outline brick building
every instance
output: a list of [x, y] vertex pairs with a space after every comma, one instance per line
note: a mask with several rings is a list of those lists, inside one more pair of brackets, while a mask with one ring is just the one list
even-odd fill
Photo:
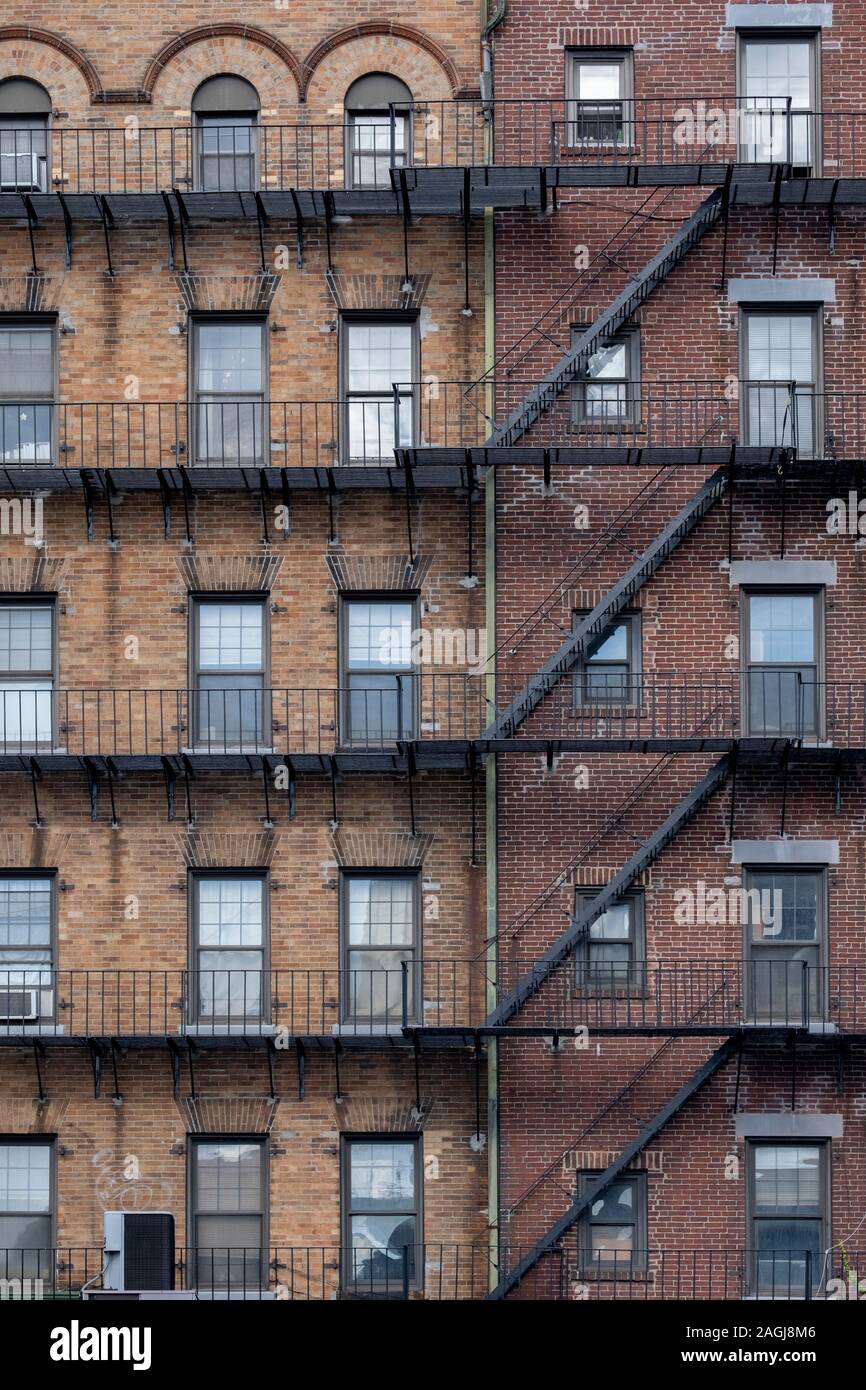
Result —
[[211, 5], [150, 5], [98, 19], [85, 7], [7, 6], [0, 32], [0, 704], [6, 809], [0, 841], [0, 1275], [50, 1294], [149, 1288], [208, 1297], [717, 1298], [825, 1296], [856, 1267], [864, 1194], [863, 754], [866, 749], [866, 678], [854, 618], [864, 562], [858, 523], [861, 452], [862, 27], [854, 4], [503, 4], [483, 14], [460, 0], [390, 18], [370, 3], [308, 17], [276, 1], [213, 22]]

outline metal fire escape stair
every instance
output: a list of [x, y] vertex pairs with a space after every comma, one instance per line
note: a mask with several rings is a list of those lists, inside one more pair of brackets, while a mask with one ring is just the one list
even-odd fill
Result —
[[585, 331], [571, 348], [488, 438], [487, 444], [493, 446], [511, 446], [518, 442], [530, 427], [586, 368], [591, 358], [609, 337], [619, 329], [683, 260], [722, 216], [725, 204], [723, 191], [717, 189], [705, 200], [620, 294]]
[[580, 622], [561, 645], [486, 729], [481, 737], [491, 740], [511, 738], [517, 728], [541, 702], [544, 697], [584, 654], [589, 643], [604, 632], [611, 622], [689, 534], [703, 517], [726, 492], [730, 478], [729, 471], [725, 467], [715, 472], [596, 605]]
[[728, 777], [732, 764], [731, 757], [727, 755], [718, 761], [601, 891], [572, 922], [569, 927], [542, 956], [538, 958], [486, 1020], [485, 1028], [504, 1027], [508, 1022], [551, 975], [559, 964], [571, 954], [587, 934], [592, 923], [616, 902], [704, 805]]
[[739, 1045], [736, 1039], [728, 1039], [702, 1064], [604, 1171], [546, 1232], [488, 1296], [488, 1300], [502, 1300], [524, 1278], [570, 1229], [590, 1206], [620, 1174], [624, 1172], [634, 1160], [707, 1081], [735, 1055]]

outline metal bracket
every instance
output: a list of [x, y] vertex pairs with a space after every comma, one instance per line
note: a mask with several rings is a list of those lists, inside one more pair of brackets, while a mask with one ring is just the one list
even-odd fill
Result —
[[836, 240], [836, 223], [835, 206], [840, 180], [835, 178], [828, 203], [828, 255], [835, 256]]
[[304, 1045], [300, 1038], [296, 1038], [295, 1042], [296, 1050], [297, 1071], [298, 1085], [298, 1098], [299, 1102], [303, 1102], [305, 1098], [306, 1066], [306, 1057]]
[[772, 270], [772, 275], [776, 276], [780, 217], [780, 203], [782, 183], [783, 169], [779, 164], [776, 171], [773, 193], [772, 204], [774, 220], [773, 237]]
[[267, 755], [262, 755], [262, 783], [264, 800], [265, 814], [263, 825], [265, 829], [273, 829], [273, 824], [270, 808], [269, 788], [268, 784], [271, 773], [271, 768]]
[[30, 757], [29, 762], [35, 816], [34, 825], [34, 829], [43, 829], [43, 823], [40, 812], [37, 789], [37, 781], [41, 780], [42, 776], [42, 772], [35, 757]]
[[178, 208], [184, 273], [189, 273], [187, 242], [187, 233], [190, 223], [189, 215], [180, 192], [176, 187], [173, 192]]
[[166, 539], [171, 539], [172, 506], [171, 491], [164, 469], [160, 468], [156, 470], [159, 485], [164, 519], [164, 535]]
[[342, 1054], [342, 1045], [339, 1038], [335, 1038], [334, 1043], [335, 1086], [333, 1099], [335, 1104], [342, 1104], [344, 1100], [341, 1088], [340, 1067], [340, 1062]]
[[168, 241], [168, 268], [171, 272], [175, 270], [175, 219], [174, 212], [171, 205], [171, 201], [167, 191], [163, 190], [162, 196], [166, 212], [167, 233]]
[[98, 195], [97, 200], [103, 229], [107, 266], [107, 276], [113, 279], [115, 274], [112, 263], [110, 239], [110, 231], [114, 226], [113, 218], [104, 195]]
[[304, 243], [304, 221], [296, 191], [293, 187], [290, 192], [295, 211], [296, 225], [296, 265], [298, 269], [302, 269], [304, 263], [303, 259]]
[[283, 529], [284, 538], [288, 540], [290, 532], [291, 510], [291, 493], [286, 469], [282, 468], [280, 472], [281, 496], [281, 500], [284, 514]]
[[177, 773], [167, 757], [163, 757], [162, 762], [165, 784], [167, 807], [167, 819], [170, 824], [175, 818], [175, 808]]
[[336, 783], [337, 785], [337, 769], [336, 758], [332, 755], [328, 757], [331, 792], [332, 810], [332, 826], [335, 830], [339, 823]]
[[268, 1099], [274, 1105], [278, 1099], [276, 1091], [274, 1063], [275, 1051], [275, 1046], [273, 1038], [268, 1038], [266, 1044], [266, 1052], [269, 1086]]
[[255, 201], [260, 257], [260, 265], [262, 274], [266, 275], [268, 271], [265, 258], [264, 229], [268, 222], [267, 215], [264, 208], [260, 192], [256, 191], [254, 195]]
[[89, 1052], [93, 1079], [94, 1099], [100, 1099], [101, 1093], [103, 1062], [102, 1046], [96, 1038], [89, 1038], [86, 1043]]
[[39, 225], [38, 218], [29, 195], [22, 195], [22, 201], [27, 221], [31, 255], [32, 274], [35, 278], [40, 274], [36, 259], [34, 229]]
[[98, 821], [98, 771], [91, 758], [84, 758], [83, 762], [88, 781], [90, 805], [90, 819], [93, 824]]
[[[410, 564], [414, 567], [416, 560], [414, 549], [414, 544], [412, 520], [412, 507], [417, 502], [417, 497], [412, 466], [407, 457], [404, 465], [405, 479], [405, 496], [408, 548]], [[397, 390], [396, 385], [394, 389], [395, 397], [395, 414], [397, 407]]]
[[92, 542], [94, 535], [94, 524], [93, 495], [90, 478], [87, 470], [80, 470], [86, 525], [86, 538], [88, 542]]
[[172, 1080], [172, 1091], [174, 1099], [179, 1099], [180, 1095], [181, 1054], [178, 1042], [173, 1037], [167, 1037], [166, 1040], [168, 1048], [170, 1061]]
[[110, 828], [115, 829], [119, 828], [119, 821], [116, 814], [115, 791], [115, 779], [117, 775], [117, 770], [111, 758], [106, 757], [105, 764], [109, 791], [111, 811]]
[[184, 506], [185, 536], [187, 544], [192, 545], [193, 541], [190, 523], [190, 504], [194, 504], [194, 494], [185, 467], [179, 465], [178, 472], [181, 482], [181, 487]]
[[33, 1038], [33, 1054], [37, 1084], [37, 1099], [40, 1104], [45, 1104], [49, 1099], [44, 1085], [43, 1066], [45, 1059], [45, 1045], [39, 1038]]
[[262, 543], [270, 546], [270, 538], [268, 522], [268, 511], [271, 505], [270, 496], [270, 491], [265, 468], [260, 468], [259, 473], [259, 484], [260, 506], [262, 529]]
[[64, 224], [65, 250], [65, 270], [71, 270], [72, 266], [73, 234], [73, 227], [71, 215], [65, 197], [63, 193], [58, 192], [57, 196], [62, 212]]

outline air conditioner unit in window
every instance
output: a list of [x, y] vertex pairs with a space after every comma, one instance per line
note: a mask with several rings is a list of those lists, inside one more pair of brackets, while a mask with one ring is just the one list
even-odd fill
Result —
[[0, 192], [18, 192], [22, 193], [43, 191], [43, 168], [45, 157], [30, 151], [17, 153], [0, 153]]
[[35, 1021], [39, 1015], [38, 989], [8, 989], [0, 991], [0, 1022], [21, 1021]]

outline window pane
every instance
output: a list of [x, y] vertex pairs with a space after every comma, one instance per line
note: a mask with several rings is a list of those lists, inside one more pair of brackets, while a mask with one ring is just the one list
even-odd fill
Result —
[[755, 873], [749, 875], [747, 887], [751, 890], [747, 900], [754, 942], [764, 940], [815, 943], [818, 939], [818, 914], [819, 886], [818, 875], [811, 873]]
[[54, 395], [53, 330], [49, 327], [16, 327], [0, 328], [0, 397], [25, 403], [35, 398]]
[[382, 1141], [366, 1143], [361, 1141], [351, 1143], [349, 1150], [350, 1174], [350, 1195], [352, 1208], [381, 1212], [413, 1210], [415, 1197], [415, 1165], [416, 1147], [413, 1143]]
[[406, 878], [353, 878], [348, 878], [348, 939], [352, 945], [407, 945], [412, 943], [414, 915], [414, 880]]
[[217, 394], [226, 395], [239, 394], [243, 395], [261, 393], [263, 374], [263, 325], [259, 323], [246, 323], [241, 320], [210, 324], [202, 323], [197, 324], [197, 391], [206, 395]]
[[610, 631], [600, 637], [587, 653], [586, 661], [626, 661], [628, 657], [628, 640], [629, 626], [628, 622], [619, 622]]
[[0, 1144], [0, 1212], [7, 1214], [17, 1212], [50, 1213], [50, 1150], [48, 1145], [13, 1144]]
[[349, 668], [369, 669], [379, 666], [387, 670], [403, 669], [410, 670], [412, 665], [412, 626], [414, 607], [410, 602], [375, 601], [371, 602], [351, 602], [347, 604], [347, 643]]
[[206, 1285], [258, 1288], [263, 1280], [262, 1249], [262, 1220], [261, 1216], [231, 1217], [198, 1216], [196, 1220], [196, 1250], [195, 1263], [198, 1284]]
[[749, 597], [749, 641], [751, 661], [764, 663], [775, 662], [808, 663], [815, 660], [815, 639], [814, 630], [815, 600], [813, 595], [789, 593], [763, 595], [755, 594]]
[[22, 1214], [15, 1216], [0, 1216], [0, 1278], [16, 1279], [37, 1278], [50, 1282], [54, 1273], [54, 1253], [51, 1247], [51, 1216]]
[[347, 385], [350, 394], [356, 392], [383, 393], [387, 398], [391, 393], [393, 384], [411, 384], [413, 377], [413, 326], [410, 322], [394, 323], [370, 323], [350, 322], [346, 324], [347, 359]]
[[199, 1211], [222, 1213], [260, 1212], [262, 1199], [261, 1168], [262, 1151], [260, 1144], [228, 1141], [198, 1143], [194, 1145], [196, 1188]]
[[243, 603], [207, 603], [198, 604], [199, 630], [199, 666], [200, 670], [239, 669], [261, 669], [263, 662], [263, 606], [261, 602]]
[[615, 99], [622, 95], [622, 75], [624, 66], [621, 62], [602, 62], [578, 63], [576, 69], [577, 96], [582, 100]]
[[49, 607], [0, 606], [0, 672], [51, 672], [53, 663], [52, 632], [53, 610]]
[[[387, 951], [349, 951], [347, 960], [348, 972], [347, 1009], [351, 1020], [370, 1023], [399, 1021], [402, 1016], [403, 982], [402, 961], [412, 962], [412, 949]], [[410, 968], [407, 974], [407, 1004], [410, 1014], [414, 1006], [413, 973]]]
[[353, 1216], [349, 1223], [350, 1247], [345, 1278], [353, 1284], [384, 1285], [398, 1289], [406, 1278], [413, 1282], [416, 1270], [415, 1251], [417, 1237], [415, 1216], [410, 1215], [402, 1217], [374, 1215]]
[[756, 1215], [779, 1213], [786, 1213], [806, 1216], [820, 1214], [821, 1192], [821, 1148], [815, 1145], [755, 1145], [754, 1150], [754, 1198]]
[[204, 1019], [235, 1020], [239, 1022], [260, 1019], [262, 1015], [262, 956], [260, 952], [226, 951], [201, 951], [199, 955], [199, 1016]]

